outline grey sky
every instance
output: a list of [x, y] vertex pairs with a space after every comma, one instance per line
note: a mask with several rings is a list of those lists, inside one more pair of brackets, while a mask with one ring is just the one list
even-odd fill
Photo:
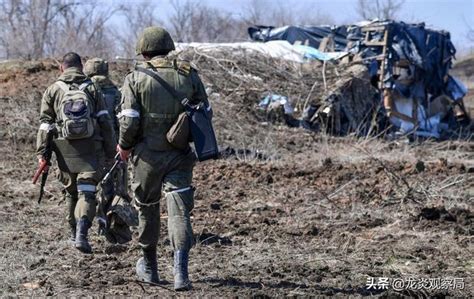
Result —
[[[452, 40], [459, 52], [473, 51], [474, 44], [468, 41], [466, 37], [469, 26], [474, 29], [474, 0], [406, 0], [399, 15], [399, 19], [408, 22], [424, 22], [432, 28], [450, 31]], [[261, 0], [269, 6], [280, 5], [297, 12], [303, 11], [316, 14], [329, 15], [336, 23], [341, 24], [354, 22], [360, 20], [355, 9], [358, 0], [278, 0], [274, 1], [268, 0]], [[195, 2], [200, 2], [212, 7], [218, 8], [225, 11], [237, 14], [243, 13], [252, 0], [236, 0], [232, 1], [218, 0], [199, 0]], [[156, 0], [152, 2], [157, 4], [158, 8], [156, 12], [160, 18], [166, 19], [168, 14], [171, 9], [170, 0]], [[131, 5], [138, 1], [147, 1], [145, 0], [118, 0]], [[110, 0], [104, 0], [104, 2], [117, 2]]]

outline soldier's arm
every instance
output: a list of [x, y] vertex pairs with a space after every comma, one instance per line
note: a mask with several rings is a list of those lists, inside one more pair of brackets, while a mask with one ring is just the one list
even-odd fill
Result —
[[212, 108], [208, 100], [208, 97], [204, 86], [196, 70], [192, 69], [190, 73], [191, 78], [193, 85], [193, 94], [192, 101], [193, 103], [197, 103], [204, 102], [212, 118]]
[[122, 94], [121, 102], [120, 106], [119, 123], [120, 128], [119, 139], [119, 144], [122, 149], [128, 150], [134, 147], [137, 141], [137, 138], [139, 134], [140, 122], [141, 111], [139, 102], [134, 91], [134, 87], [133, 72], [125, 78], [124, 84], [121, 90]]
[[56, 114], [54, 108], [54, 95], [55, 89], [51, 85], [44, 93], [41, 101], [40, 114], [40, 125], [37, 136], [36, 150], [37, 156], [43, 156], [45, 152], [46, 148], [47, 139], [47, 135], [49, 131], [55, 129]]
[[95, 86], [92, 91], [95, 99], [96, 99], [96, 114], [97, 122], [99, 126], [100, 130], [100, 134], [103, 140], [105, 154], [107, 158], [114, 158], [116, 151], [116, 139], [115, 132], [113, 126], [112, 116], [109, 115], [104, 99], [102, 95]]

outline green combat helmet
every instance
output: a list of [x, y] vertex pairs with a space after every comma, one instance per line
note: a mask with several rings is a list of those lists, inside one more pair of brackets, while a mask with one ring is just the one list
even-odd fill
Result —
[[88, 60], [87, 60], [84, 66], [84, 72], [87, 76], [91, 77], [97, 75], [108, 76], [108, 63], [106, 60], [99, 58], [92, 58]]
[[154, 26], [145, 28], [139, 37], [136, 46], [136, 54], [139, 55], [145, 53], [155, 53], [166, 54], [171, 51], [176, 49], [173, 41], [170, 35], [164, 28]]

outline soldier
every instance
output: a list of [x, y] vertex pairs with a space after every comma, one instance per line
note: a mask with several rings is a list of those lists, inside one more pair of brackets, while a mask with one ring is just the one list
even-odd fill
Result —
[[[122, 159], [126, 160], [133, 149], [133, 177], [132, 186], [135, 202], [139, 209], [139, 242], [144, 256], [137, 261], [136, 269], [139, 279], [156, 284], [159, 280], [157, 269], [157, 247], [160, 225], [160, 210], [159, 205], [162, 189], [166, 199], [168, 215], [168, 232], [174, 255], [174, 290], [188, 290], [192, 287], [188, 275], [188, 261], [189, 251], [193, 244], [193, 234], [190, 219], [190, 213], [194, 206], [192, 180], [192, 173], [196, 158], [189, 146], [183, 150], [175, 148], [167, 141], [166, 133], [184, 110], [178, 99], [174, 98], [158, 81], [143, 72], [135, 70], [126, 76], [122, 90], [121, 114], [119, 118], [120, 130], [118, 150]], [[136, 47], [137, 55], [142, 54], [145, 60], [140, 66], [154, 72], [177, 90], [187, 95], [188, 99], [195, 104], [203, 101], [208, 105], [207, 95], [196, 70], [188, 62], [171, 59], [165, 56], [176, 47], [167, 30], [159, 27], [148, 27], [140, 34]]]
[[92, 250], [87, 238], [88, 232], [96, 212], [96, 186], [101, 178], [101, 168], [106, 158], [114, 159], [116, 141], [111, 121], [101, 95], [98, 90], [82, 71], [83, 67], [80, 56], [76, 53], [70, 52], [65, 55], [60, 66], [61, 74], [57, 81], [46, 89], [42, 99], [40, 113], [40, 123], [37, 141], [37, 152], [38, 158], [41, 164], [45, 151], [48, 131], [57, 129], [58, 136], [53, 145], [57, 158], [60, 171], [59, 178], [64, 187], [63, 193], [68, 205], [68, 213], [67, 218], [71, 232], [71, 239], [77, 249], [85, 253], [91, 253]]
[[118, 137], [118, 120], [116, 116], [117, 112], [117, 108], [119, 108], [121, 94], [119, 90], [114, 83], [110, 80], [109, 75], [109, 68], [108, 63], [106, 60], [99, 58], [92, 58], [87, 60], [84, 66], [84, 74], [87, 75], [96, 86], [99, 90], [103, 96], [109, 115], [112, 119], [114, 126], [115, 131]]
[[[118, 123], [117, 114], [120, 102], [121, 94], [119, 90], [114, 83], [110, 80], [108, 63], [106, 60], [99, 58], [92, 58], [87, 60], [84, 66], [84, 73], [88, 76], [98, 89], [103, 96], [108, 113], [112, 120], [116, 136], [118, 136]], [[102, 196], [98, 206], [97, 215], [100, 233], [105, 235], [108, 240], [116, 244], [116, 239], [107, 232], [107, 227], [106, 214], [116, 194], [128, 201], [127, 184], [127, 172], [126, 165], [121, 163], [113, 174], [112, 179], [101, 185]], [[112, 165], [108, 164], [105, 168], [109, 170]]]

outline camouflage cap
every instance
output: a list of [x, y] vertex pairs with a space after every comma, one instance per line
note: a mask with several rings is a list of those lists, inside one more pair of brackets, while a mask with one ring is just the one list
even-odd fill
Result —
[[173, 41], [170, 35], [164, 28], [154, 26], [145, 28], [138, 38], [136, 46], [136, 53], [137, 55], [145, 53], [160, 52], [168, 52], [176, 49]]
[[108, 63], [106, 60], [99, 58], [92, 58], [88, 60], [87, 60], [84, 66], [84, 72], [88, 77], [99, 75], [108, 76]]

